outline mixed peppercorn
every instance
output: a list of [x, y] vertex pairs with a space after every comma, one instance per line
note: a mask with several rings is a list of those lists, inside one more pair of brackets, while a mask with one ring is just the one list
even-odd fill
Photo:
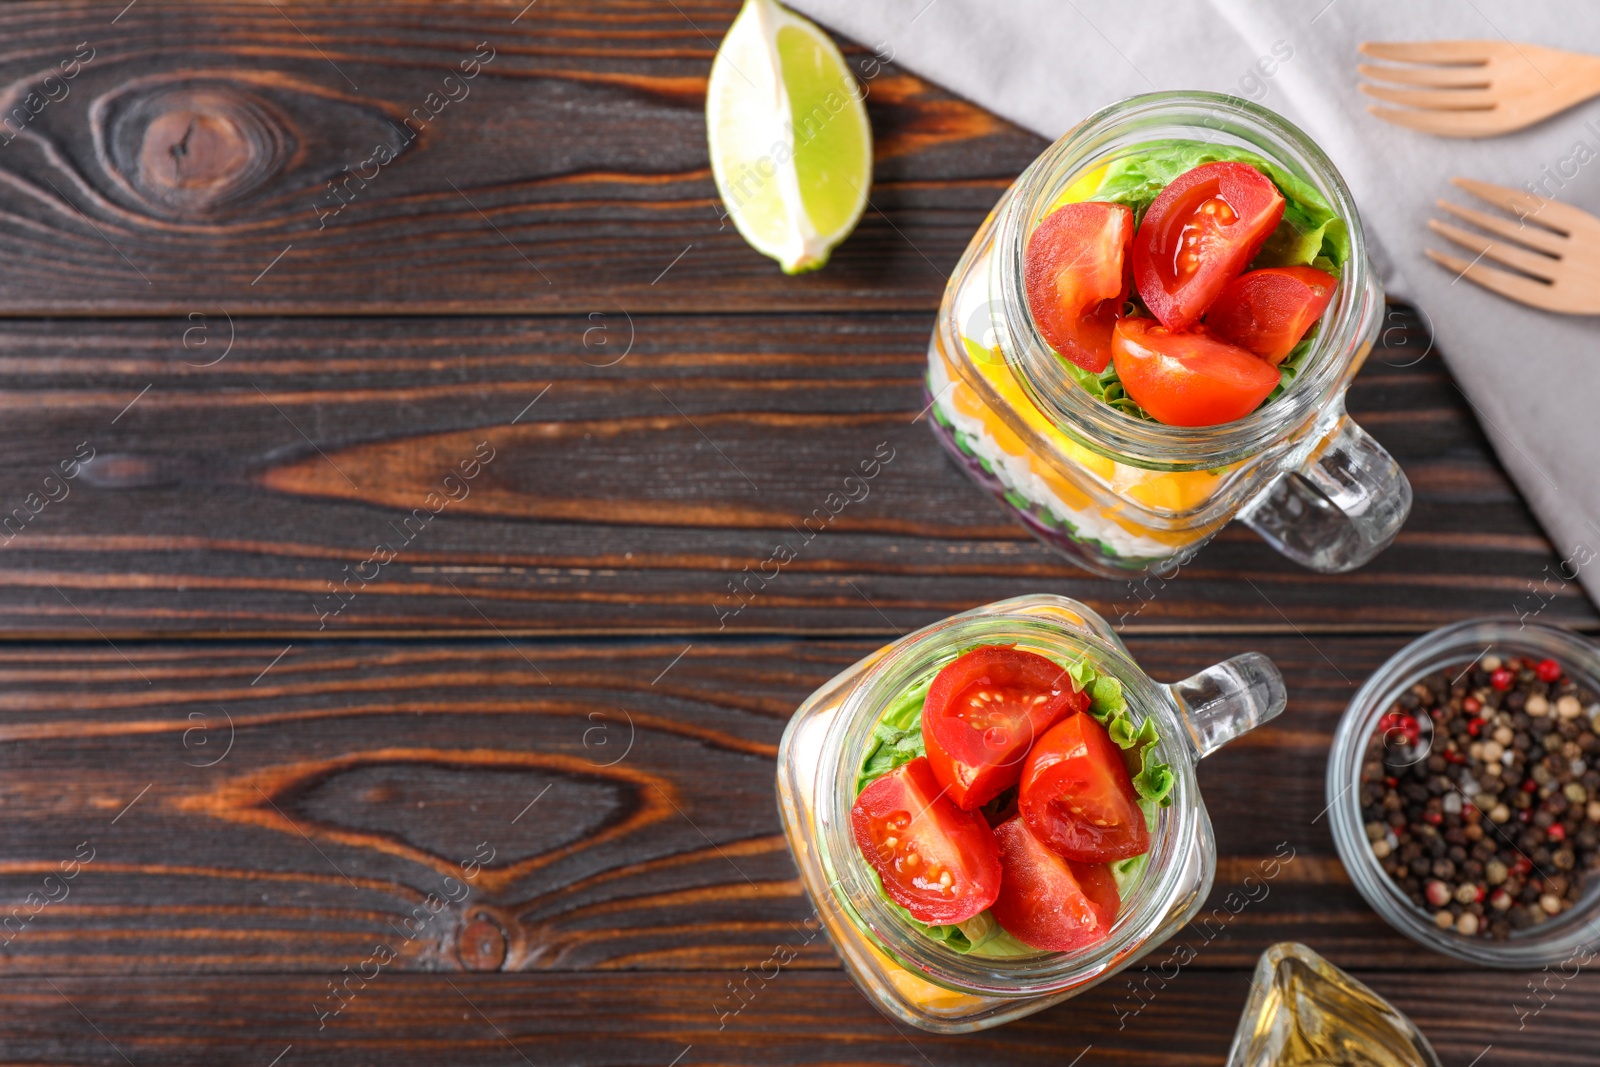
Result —
[[1560, 915], [1580, 899], [1585, 874], [1600, 865], [1600, 705], [1594, 693], [1570, 679], [1556, 660], [1488, 655], [1432, 674], [1398, 696], [1369, 740], [1360, 789], [1366, 835], [1375, 858], [1406, 895], [1442, 928], [1468, 936], [1501, 939]]

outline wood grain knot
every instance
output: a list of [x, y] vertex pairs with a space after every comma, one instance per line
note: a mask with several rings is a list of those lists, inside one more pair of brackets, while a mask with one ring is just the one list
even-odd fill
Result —
[[501, 969], [507, 955], [507, 940], [504, 931], [495, 923], [479, 916], [463, 926], [458, 937], [457, 956], [464, 967], [476, 971], [492, 971]]
[[186, 476], [201, 473], [200, 464], [182, 457], [169, 457], [120, 453], [106, 453], [95, 456], [93, 462], [82, 464], [81, 473], [84, 482], [97, 488], [118, 489], [138, 489], [176, 485], [184, 481]]
[[518, 829], [528, 836], [479, 869], [473, 885], [484, 894], [498, 894], [533, 872], [579, 853], [602, 848], [671, 818], [679, 809], [674, 783], [624, 762], [603, 768], [584, 757], [565, 754], [493, 750], [392, 747], [264, 768], [175, 802], [179, 810], [405, 858], [453, 878], [462, 877], [460, 843], [467, 838], [462, 826], [478, 827], [482, 818], [463, 798], [500, 789], [507, 795], [537, 796], [527, 772], [537, 772], [538, 789], [550, 787], [552, 778], [565, 779], [541, 804], [541, 818], [525, 820]]
[[129, 185], [154, 210], [170, 216], [205, 215], [254, 192], [274, 177], [291, 155], [293, 138], [285, 120], [263, 100], [225, 84], [172, 86], [135, 99], [118, 113], [110, 140], [111, 163]]

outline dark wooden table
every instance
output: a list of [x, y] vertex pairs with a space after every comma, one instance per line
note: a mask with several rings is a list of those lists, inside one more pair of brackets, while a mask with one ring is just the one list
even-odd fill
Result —
[[[1360, 976], [1413, 1015], [1449, 1063], [1592, 1063], [1600, 978], [1582, 973], [1530, 1018], [1529, 976], [1466, 969], [1403, 940], [1363, 905], [1336, 859], [1323, 810], [1323, 766], [1335, 720], [1362, 677], [1416, 633], [1463, 616], [1520, 612], [1592, 630], [1600, 624], [1496, 462], [1421, 325], [1400, 307], [1349, 397], [1353, 412], [1407, 468], [1417, 504], [1395, 546], [1362, 572], [1332, 579], [1297, 570], [1244, 530], [1228, 530], [1156, 597], [1072, 570], [1034, 543], [945, 460], [917, 416], [926, 337], [946, 273], [999, 193], [1043, 142], [892, 67], [870, 83], [878, 162], [870, 212], [823, 272], [787, 279], [720, 221], [704, 145], [704, 81], [734, 0], [186, 5], [115, 2], [0, 8], [0, 141], [0, 514], [0, 918], [0, 1060], [7, 1063], [717, 1065], [1068, 1063], [1218, 1063], [1227, 1050], [1257, 954], [1272, 941], [1299, 938]], [[789, 712], [822, 680], [894, 635], [983, 602], [1036, 589], [1071, 594], [1117, 618], [1150, 673], [1171, 679], [1250, 647], [1274, 657], [1293, 690], [1284, 716], [1206, 762], [1201, 777], [1219, 837], [1218, 902], [1284, 840], [1297, 851], [1267, 895], [1199, 948], [1197, 959], [1139, 1010], [1122, 981], [1003, 1029], [958, 1039], [896, 1030], [856, 993], [819, 937], [780, 836], [773, 797], [774, 751]], [[731, 616], [729, 587], [881, 441], [896, 450], [882, 477], [750, 604]], [[788, 944], [798, 955], [736, 1015], [729, 984]]]

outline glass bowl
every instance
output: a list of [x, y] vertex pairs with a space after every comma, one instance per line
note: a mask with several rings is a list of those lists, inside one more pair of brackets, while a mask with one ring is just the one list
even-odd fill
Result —
[[1373, 909], [1396, 929], [1428, 948], [1483, 966], [1513, 969], [1533, 969], [1563, 963], [1591, 949], [1600, 936], [1600, 872], [1587, 872], [1583, 896], [1563, 914], [1499, 941], [1443, 930], [1397, 886], [1372, 853], [1365, 831], [1360, 802], [1360, 776], [1368, 741], [1385, 711], [1411, 686], [1441, 668], [1474, 661], [1489, 653], [1557, 659], [1573, 679], [1595, 692], [1600, 692], [1600, 648], [1580, 635], [1561, 628], [1500, 618], [1468, 620], [1430, 632], [1401, 649], [1374, 673], [1352, 699], [1335, 733], [1326, 776], [1326, 797], [1336, 849], [1355, 886]]

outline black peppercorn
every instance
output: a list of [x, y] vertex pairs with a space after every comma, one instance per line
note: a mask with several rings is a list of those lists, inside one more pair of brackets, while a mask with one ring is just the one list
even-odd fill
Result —
[[[1522, 655], [1501, 655], [1495, 664], [1501, 683], [1511, 671], [1510, 689], [1497, 689], [1483, 663], [1448, 666], [1396, 695], [1387, 713], [1412, 717], [1429, 747], [1420, 751], [1393, 728], [1370, 736], [1357, 801], [1364, 822], [1388, 827], [1381, 868], [1432, 922], [1454, 926], [1460, 935], [1500, 939], [1549, 919], [1583, 897], [1583, 873], [1600, 869], [1600, 820], [1591, 819], [1590, 800], [1600, 800], [1600, 738], [1588, 714], [1562, 719], [1555, 704], [1568, 693], [1588, 708], [1598, 702], [1593, 693], [1567, 677], [1554, 685], [1538, 679], [1559, 668]], [[1512, 818], [1498, 822], [1491, 816], [1508, 811]], [[1529, 701], [1536, 696], [1543, 702], [1530, 713]], [[1440, 901], [1441, 883], [1450, 898]]]

